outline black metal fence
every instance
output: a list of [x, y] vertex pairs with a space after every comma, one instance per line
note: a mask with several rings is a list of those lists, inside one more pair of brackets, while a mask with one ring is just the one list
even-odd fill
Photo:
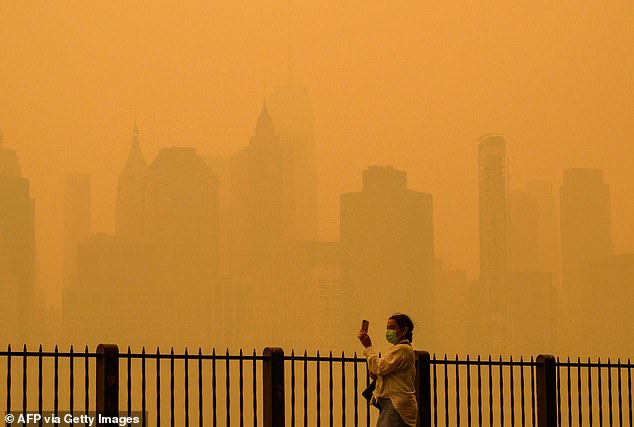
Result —
[[[199, 426], [349, 426], [372, 426], [378, 414], [360, 395], [369, 382], [365, 359], [355, 354], [285, 354], [281, 348], [267, 348], [260, 356], [256, 352], [235, 354], [197, 351], [179, 353], [159, 351], [134, 353], [129, 349], [121, 353], [115, 345], [100, 345], [93, 354], [86, 347], [83, 352], [42, 351], [12, 350], [0, 351], [0, 374], [6, 372], [6, 388], [0, 386], [0, 399], [6, 401], [6, 412], [67, 412], [83, 414], [93, 411], [112, 416], [141, 413], [142, 425]], [[417, 373], [416, 382], [420, 426], [632, 426], [632, 365], [630, 361], [561, 361], [551, 356], [515, 360], [498, 358], [437, 358], [425, 352], [417, 352]]]

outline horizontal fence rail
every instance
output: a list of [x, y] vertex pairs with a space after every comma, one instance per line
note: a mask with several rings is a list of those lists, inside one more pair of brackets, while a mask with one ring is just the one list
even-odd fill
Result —
[[[100, 345], [95, 352], [84, 351], [50, 351], [21, 349], [0, 351], [0, 374], [6, 379], [0, 382], [0, 399], [7, 413], [68, 413], [80, 415], [98, 412], [123, 416], [140, 415], [141, 425], [198, 426], [317, 426], [368, 427], [375, 424], [378, 413], [360, 394], [371, 382], [365, 359], [356, 354], [286, 353], [280, 348], [266, 348], [259, 356], [255, 350], [233, 354], [226, 350], [205, 352], [200, 348], [192, 352], [163, 352], [158, 348], [151, 351], [132, 352], [129, 347], [121, 353], [115, 345]], [[416, 386], [420, 427], [455, 426], [633, 426], [632, 373], [633, 366], [630, 360], [562, 360], [549, 356], [525, 359], [483, 357], [431, 356], [426, 352], [416, 352]]]

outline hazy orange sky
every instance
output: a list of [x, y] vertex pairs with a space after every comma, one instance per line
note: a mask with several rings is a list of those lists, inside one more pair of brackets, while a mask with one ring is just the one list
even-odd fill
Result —
[[[528, 179], [551, 179], [558, 193], [564, 167], [604, 168], [606, 181], [611, 185], [614, 242], [617, 248], [634, 247], [634, 3], [630, 0], [578, 1], [417, 1], [391, 2], [384, 0], [293, 0], [292, 15], [294, 82], [308, 88], [315, 110], [322, 239], [338, 240], [339, 193], [360, 190], [362, 170], [371, 164], [388, 164], [408, 172], [409, 187], [434, 194], [436, 253], [447, 267], [465, 269], [472, 278], [478, 275], [477, 137], [497, 131], [506, 135], [512, 189], [523, 188]], [[17, 150], [25, 176], [31, 179], [32, 196], [36, 199], [36, 227], [41, 285], [50, 292], [61, 285], [63, 186], [65, 172], [88, 172], [92, 178], [94, 231], [113, 233], [116, 181], [131, 144], [133, 121], [138, 120], [142, 149], [150, 162], [162, 146], [194, 146], [201, 155], [229, 156], [249, 142], [266, 88], [287, 83], [289, 1], [28, 1], [0, 0], [0, 124], [6, 146]]]

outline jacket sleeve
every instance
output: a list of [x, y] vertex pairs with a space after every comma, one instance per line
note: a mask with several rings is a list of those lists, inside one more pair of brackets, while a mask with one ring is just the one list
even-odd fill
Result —
[[402, 350], [401, 345], [396, 345], [389, 351], [380, 358], [372, 346], [365, 348], [363, 352], [367, 359], [368, 368], [371, 373], [382, 376], [387, 375], [401, 367], [405, 360], [405, 352]]

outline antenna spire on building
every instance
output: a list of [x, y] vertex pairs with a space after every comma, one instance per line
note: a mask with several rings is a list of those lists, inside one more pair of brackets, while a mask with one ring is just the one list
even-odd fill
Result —
[[292, 0], [288, 0], [288, 86], [292, 86], [292, 40]]

